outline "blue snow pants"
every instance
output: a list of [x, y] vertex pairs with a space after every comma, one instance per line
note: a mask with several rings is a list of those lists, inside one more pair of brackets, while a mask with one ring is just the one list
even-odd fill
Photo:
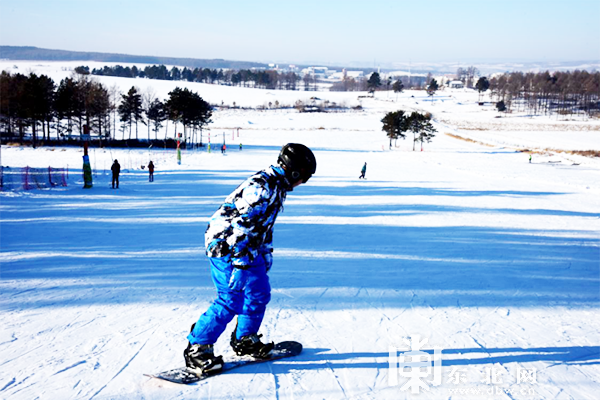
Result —
[[257, 333], [262, 322], [267, 305], [271, 297], [271, 289], [267, 272], [271, 265], [264, 256], [259, 256], [246, 272], [249, 272], [246, 285], [242, 290], [236, 291], [229, 288], [229, 282], [234, 269], [230, 262], [230, 256], [221, 258], [210, 258], [212, 280], [217, 289], [218, 297], [205, 313], [201, 315], [192, 332], [188, 335], [188, 339], [191, 344], [214, 344], [225, 330], [228, 323], [237, 315], [237, 326], [236, 337], [239, 339], [244, 336]]

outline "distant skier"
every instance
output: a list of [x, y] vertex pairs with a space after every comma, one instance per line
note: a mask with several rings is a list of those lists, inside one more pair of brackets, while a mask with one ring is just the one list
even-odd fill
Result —
[[532, 156], [530, 153], [529, 162], [530, 164], [532, 160]]
[[240, 141], [239, 147], [239, 151], [242, 151], [242, 144]]
[[226, 198], [221, 206], [211, 218], [205, 234], [206, 251], [210, 262], [212, 279], [217, 291], [218, 297], [192, 327], [188, 337], [189, 343], [183, 354], [187, 367], [202, 373], [223, 369], [223, 357], [214, 355], [214, 344], [226, 328], [227, 324], [237, 315], [237, 325], [231, 336], [230, 344], [237, 355], [250, 355], [256, 358], [269, 358], [274, 344], [261, 342], [258, 332], [263, 319], [267, 304], [271, 298], [268, 272], [272, 264], [272, 248], [273, 226], [288, 192], [307, 181], [316, 171], [316, 160], [311, 150], [302, 144], [289, 143], [280, 150], [277, 166], [272, 166], [251, 176]]
[[224, 143], [221, 147], [221, 151], [223, 155], [226, 151], [226, 146]]
[[361, 170], [361, 176], [360, 174], [359, 179], [366, 179], [365, 177], [367, 166], [367, 164], [366, 161]]
[[155, 167], [152, 161], [151, 160], [148, 166], [149, 176], [149, 182], [153, 182], [154, 180], [154, 171]]
[[112, 174], [112, 188], [115, 189], [115, 184], [116, 182], [116, 187], [118, 190], [119, 186], [119, 181], [120, 169], [121, 169], [120, 165], [116, 159], [115, 159], [113, 164], [111, 168]]

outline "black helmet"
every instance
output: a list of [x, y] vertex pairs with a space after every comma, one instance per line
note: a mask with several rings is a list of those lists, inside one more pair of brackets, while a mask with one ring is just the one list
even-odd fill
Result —
[[285, 167], [286, 173], [292, 180], [294, 182], [301, 178], [305, 184], [311, 176], [316, 172], [316, 159], [312, 151], [307, 147], [301, 144], [293, 143], [288, 143], [282, 147], [278, 159], [279, 164]]

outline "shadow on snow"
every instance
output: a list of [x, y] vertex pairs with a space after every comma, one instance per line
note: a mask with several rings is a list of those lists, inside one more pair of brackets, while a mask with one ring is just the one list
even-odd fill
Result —
[[[356, 307], [369, 307], [369, 299], [359, 302], [348, 294], [361, 288], [379, 290], [378, 300], [382, 306], [405, 307], [409, 305], [452, 306], [599, 306], [598, 240], [590, 232], [533, 230], [467, 226], [421, 227], [385, 225], [358, 223], [356, 217], [381, 217], [452, 213], [457, 215], [493, 213], [512, 218], [527, 215], [597, 218], [600, 214], [565, 210], [462, 207], [445, 205], [392, 204], [400, 196], [526, 197], [563, 195], [557, 192], [487, 191], [465, 191], [437, 188], [350, 185], [343, 187], [309, 185], [290, 194], [282, 217], [295, 217], [277, 223], [275, 229], [275, 263], [271, 273], [272, 287], [294, 294], [301, 293], [302, 304], [309, 305], [320, 301], [319, 295], [310, 294], [313, 288], [337, 288], [320, 307], [324, 309], [342, 309], [352, 303]], [[119, 190], [108, 189], [108, 176], [101, 176], [92, 190], [81, 190], [75, 183], [66, 189], [34, 192], [2, 199], [1, 274], [4, 309], [89, 304], [141, 302], [185, 302], [201, 293], [209, 300], [213, 293], [204, 247], [204, 233], [208, 219], [230, 192], [251, 172], [243, 170], [228, 171], [217, 174], [207, 171], [160, 171], [150, 185], [144, 172], [124, 176]], [[342, 201], [353, 196], [387, 196], [389, 204], [344, 205], [322, 204], [319, 195]], [[318, 221], [319, 217], [340, 217], [344, 223], [303, 223], [297, 220], [307, 216]], [[63, 296], [43, 296], [59, 290], [68, 294]], [[99, 295], [99, 290], [109, 290], [111, 295]], [[51, 284], [42, 284], [39, 280], [50, 280]]]

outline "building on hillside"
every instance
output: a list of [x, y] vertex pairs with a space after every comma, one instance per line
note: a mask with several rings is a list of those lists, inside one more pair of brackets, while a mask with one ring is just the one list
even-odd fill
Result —
[[459, 89], [464, 88], [464, 83], [461, 81], [455, 80], [449, 82], [448, 85], [449, 88]]
[[313, 76], [317, 79], [326, 79], [337, 71], [333, 70], [330, 70], [326, 67], [309, 67], [302, 70], [302, 75], [309, 75]]
[[440, 87], [440, 89], [442, 89], [446, 87], [449, 87], [449, 83], [452, 81], [456, 80], [456, 76], [453, 74], [445, 74], [443, 75], [435, 76], [434, 78]]
[[299, 72], [297, 66], [292, 64], [285, 66], [281, 66], [277, 64], [273, 63], [269, 63], [267, 69], [270, 70], [281, 72]]
[[345, 69], [343, 69], [342, 72], [336, 72], [330, 75], [329, 78], [332, 81], [343, 81], [346, 79], [352, 78], [356, 80], [365, 76], [363, 71], [348, 71]]

